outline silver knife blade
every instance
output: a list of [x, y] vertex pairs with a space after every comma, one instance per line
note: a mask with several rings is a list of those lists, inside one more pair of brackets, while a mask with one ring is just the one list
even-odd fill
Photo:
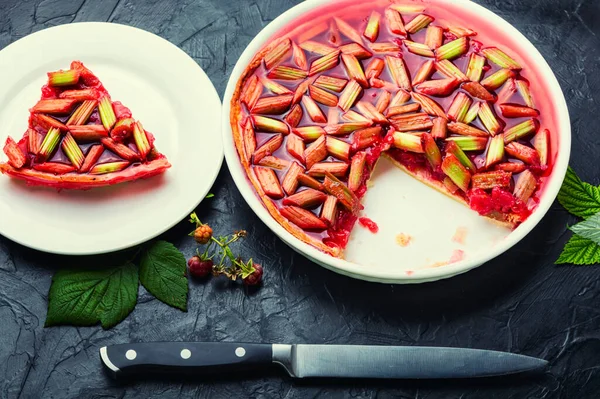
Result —
[[300, 378], [313, 377], [366, 378], [423, 379], [465, 378], [497, 376], [535, 370], [543, 368], [549, 363], [545, 360], [522, 355], [495, 351], [459, 348], [344, 345], [286, 345], [274, 344], [273, 349], [273, 361], [283, 366], [292, 377]]

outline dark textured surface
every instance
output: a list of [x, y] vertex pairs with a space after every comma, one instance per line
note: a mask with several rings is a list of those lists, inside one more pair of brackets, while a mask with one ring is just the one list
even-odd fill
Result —
[[[191, 283], [188, 314], [169, 308], [141, 290], [137, 308], [123, 323], [111, 330], [65, 327], [44, 329], [47, 293], [55, 268], [87, 261], [81, 258], [50, 256], [24, 248], [0, 237], [0, 398], [70, 398], [271, 397], [278, 398], [329, 397], [389, 398], [594, 398], [600, 390], [600, 267], [557, 267], [552, 265], [570, 234], [565, 227], [574, 221], [557, 203], [531, 234], [508, 253], [482, 267], [451, 280], [416, 286], [397, 286], [369, 284], [336, 275], [296, 255], [278, 239], [251, 213], [224, 167], [213, 190], [217, 197], [199, 206], [200, 217], [219, 231], [245, 227], [253, 237], [243, 244], [243, 251], [266, 265], [265, 286], [253, 294], [215, 279], [207, 283]], [[453, 382], [293, 381], [276, 372], [228, 379], [153, 381], [118, 384], [103, 373], [97, 349], [107, 344], [154, 340], [264, 341], [271, 342], [449, 345], [502, 350], [547, 358], [552, 364], [547, 373], [537, 377]], [[120, 0], [0, 0], [0, 48], [30, 33], [54, 25], [83, 21], [107, 21], [132, 25], [156, 33], [181, 47], [205, 69], [221, 95], [236, 59], [258, 30], [298, 1], [168, 0], [138, 1]], [[556, 73], [567, 98], [573, 124], [573, 166], [584, 179], [598, 183], [597, 159], [600, 149], [597, 127], [600, 86], [597, 71], [600, 59], [600, 3], [596, 0], [477, 0], [519, 28], [541, 51]], [[190, 256], [195, 244], [186, 236], [189, 226], [184, 221], [164, 236]]]

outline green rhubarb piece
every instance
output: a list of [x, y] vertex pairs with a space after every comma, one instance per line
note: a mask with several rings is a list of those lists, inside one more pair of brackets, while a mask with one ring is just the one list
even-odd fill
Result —
[[57, 146], [60, 140], [61, 136], [61, 131], [58, 129], [53, 127], [48, 130], [45, 136], [38, 153], [38, 157], [41, 161], [45, 161], [53, 153]]
[[465, 192], [467, 192], [469, 188], [469, 184], [471, 179], [471, 175], [467, 169], [463, 166], [455, 156], [451, 154], [447, 154], [443, 161], [441, 166], [442, 170], [459, 188]]
[[84, 155], [73, 137], [70, 133], [66, 133], [62, 143], [62, 147], [63, 151], [76, 169], [79, 170], [83, 164], [84, 160]]
[[122, 170], [128, 167], [130, 163], [126, 161], [117, 161], [119, 162], [114, 162], [95, 165], [90, 171], [89, 173], [95, 175], [111, 173], [117, 172]]
[[56, 87], [74, 85], [79, 82], [80, 74], [79, 70], [67, 70], [63, 71], [49, 72], [48, 75], [48, 81], [50, 86], [54, 86]]
[[147, 137], [147, 135], [141, 123], [139, 121], [134, 124], [133, 135], [135, 142], [142, 159], [145, 159], [151, 149], [151, 147]]
[[463, 37], [447, 43], [438, 48], [435, 52], [436, 58], [438, 61], [443, 60], [451, 60], [457, 58], [461, 56], [467, 52], [469, 48], [469, 42], [467, 37]]
[[108, 96], [104, 96], [98, 103], [98, 108], [101, 120], [106, 130], [110, 131], [116, 122], [116, 116], [114, 112], [110, 98]]

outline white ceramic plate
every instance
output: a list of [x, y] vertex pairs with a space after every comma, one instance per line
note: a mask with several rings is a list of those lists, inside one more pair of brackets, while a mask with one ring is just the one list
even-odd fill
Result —
[[46, 72], [68, 67], [72, 60], [80, 60], [94, 72], [104, 84], [114, 100], [123, 102], [155, 137], [157, 147], [173, 165], [164, 175], [141, 181], [85, 191], [57, 191], [52, 189], [27, 187], [24, 183], [0, 175], [0, 234], [23, 245], [46, 252], [75, 255], [105, 253], [130, 247], [148, 240], [162, 233], [186, 217], [206, 195], [214, 182], [222, 164], [223, 150], [220, 129], [221, 102], [215, 89], [207, 76], [194, 60], [173, 44], [151, 33], [131, 27], [108, 23], [79, 23], [50, 28], [25, 37], [0, 51], [0, 76], [9, 76], [0, 87], [0, 144], [10, 135], [19, 140], [27, 126], [28, 110], [40, 97], [40, 89], [47, 79]]
[[[379, 163], [374, 175], [375, 186], [368, 191], [364, 200], [365, 209], [363, 213], [379, 224], [380, 232], [373, 234], [356, 225], [345, 253], [346, 260], [334, 258], [295, 238], [271, 217], [248, 180], [240, 162], [234, 145], [229, 121], [230, 101], [239, 78], [255, 54], [278, 32], [285, 28], [287, 24], [319, 7], [326, 6], [334, 10], [346, 9], [350, 2], [345, 0], [307, 0], [292, 8], [267, 25], [247, 47], [233, 70], [224, 96], [223, 131], [227, 164], [237, 186], [250, 206], [266, 225], [291, 247], [308, 258], [333, 271], [356, 278], [385, 283], [418, 283], [437, 280], [463, 273], [488, 261], [506, 251], [526, 236], [544, 216], [556, 197], [566, 172], [571, 146], [571, 132], [568, 111], [562, 91], [551, 69], [539, 52], [521, 33], [502, 18], [481, 6], [468, 0], [412, 0], [419, 4], [433, 3], [446, 7], [453, 20], [462, 19], [463, 24], [477, 30], [481, 26], [501, 38], [503, 45], [513, 50], [527, 66], [535, 68], [534, 98], [547, 97], [553, 99], [550, 113], [560, 145], [555, 151], [556, 157], [552, 173], [546, 184], [539, 205], [529, 218], [512, 232], [498, 227], [467, 208], [410, 178], [384, 161]], [[408, 247], [400, 247], [395, 240], [399, 233], [409, 234], [414, 240]], [[364, 8], [367, 17], [369, 7], [376, 3], [387, 4], [389, 0], [375, 0], [367, 3], [356, 0], [350, 5]], [[463, 260], [441, 266], [439, 262], [449, 261], [459, 250]], [[308, 16], [316, 23], [327, 16], [326, 11]], [[452, 239], [458, 229], [466, 232], [462, 243]], [[489, 44], [484, 35], [479, 35], [477, 39]], [[527, 77], [533, 80], [533, 74], [530, 70]]]

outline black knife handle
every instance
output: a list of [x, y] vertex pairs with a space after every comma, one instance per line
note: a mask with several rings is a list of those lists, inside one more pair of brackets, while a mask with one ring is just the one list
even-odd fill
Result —
[[117, 374], [133, 374], [149, 372], [157, 372], [161, 373], [170, 372], [217, 373], [272, 365], [272, 344], [258, 344], [219, 342], [208, 343], [194, 342], [156, 342], [154, 343], [130, 343], [109, 346], [101, 349], [101, 356], [106, 366]]

